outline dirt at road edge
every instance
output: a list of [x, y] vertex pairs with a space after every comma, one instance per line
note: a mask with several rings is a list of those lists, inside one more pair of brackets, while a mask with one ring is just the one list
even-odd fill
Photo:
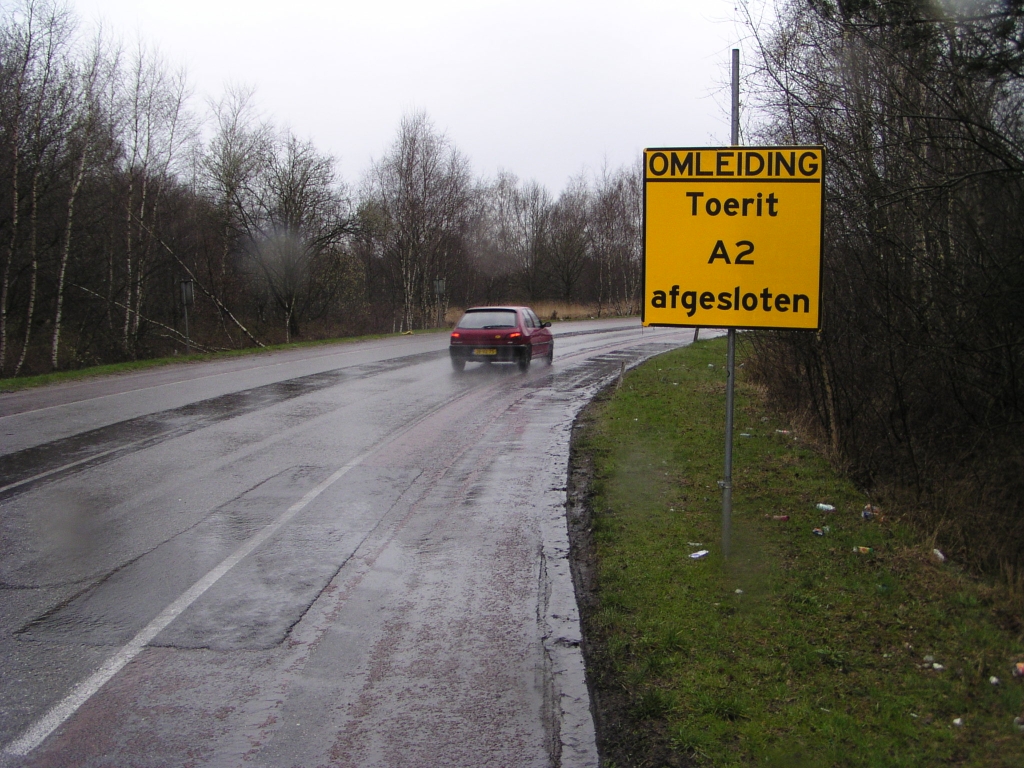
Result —
[[585, 445], [586, 432], [593, 424], [597, 411], [615, 389], [611, 385], [599, 393], [578, 415], [573, 425], [567, 482], [566, 515], [570, 547], [570, 568], [580, 615], [583, 653], [601, 764], [618, 768], [657, 766], [671, 768], [682, 768], [693, 764], [672, 748], [662, 723], [637, 720], [630, 715], [631, 697], [620, 681], [615, 679], [602, 635], [595, 619], [598, 608], [596, 549], [592, 534], [593, 507], [594, 458]]

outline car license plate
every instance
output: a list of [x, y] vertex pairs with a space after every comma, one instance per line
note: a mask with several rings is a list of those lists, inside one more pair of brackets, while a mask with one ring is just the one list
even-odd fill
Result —
[[497, 350], [493, 348], [489, 349], [474, 349], [473, 352], [474, 355], [496, 355]]

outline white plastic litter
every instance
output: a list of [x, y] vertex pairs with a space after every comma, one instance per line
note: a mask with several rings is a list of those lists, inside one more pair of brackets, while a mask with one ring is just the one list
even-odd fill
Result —
[[709, 550], [700, 550], [689, 555], [691, 559], [699, 559], [703, 558], [709, 554]]

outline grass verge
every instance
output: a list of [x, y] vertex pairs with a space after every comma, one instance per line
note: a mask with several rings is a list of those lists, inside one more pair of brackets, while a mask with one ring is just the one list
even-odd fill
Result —
[[[570, 522], [585, 638], [584, 648], [605, 766], [703, 765], [842, 766], [1024, 766], [1024, 735], [1012, 721], [1024, 713], [1024, 679], [1012, 676], [1013, 663], [1024, 660], [1024, 641], [1012, 596], [969, 577], [953, 563], [939, 561], [931, 547], [886, 512], [865, 521], [860, 514], [868, 500], [767, 409], [740, 373], [736, 393], [732, 557], [721, 557], [721, 477], [724, 433], [725, 343], [719, 338], [658, 357], [626, 375], [623, 385], [592, 404], [576, 422], [570, 492]], [[835, 505], [835, 512], [817, 510], [818, 502]], [[711, 554], [694, 560], [689, 554], [704, 549]]]
[[[360, 336], [306, 341], [205, 353], [154, 358], [100, 365], [84, 368], [16, 378], [0, 378], [0, 393], [9, 392], [96, 377], [140, 371], [172, 364], [200, 362], [234, 357], [258, 355], [287, 350], [371, 340], [403, 335], [401, 334], [372, 334]], [[445, 327], [412, 331], [414, 335], [445, 332]]]

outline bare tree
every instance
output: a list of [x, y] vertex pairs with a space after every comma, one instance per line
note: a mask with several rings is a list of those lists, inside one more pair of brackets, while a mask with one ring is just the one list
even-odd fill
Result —
[[151, 234], [158, 229], [163, 192], [171, 179], [171, 170], [191, 136], [194, 127], [186, 110], [189, 88], [185, 70], [171, 72], [160, 55], [150, 50], [140, 40], [131, 58], [123, 90], [125, 151], [123, 170], [127, 186], [124, 195], [124, 313], [122, 327], [122, 344], [126, 354], [134, 355], [147, 287], [147, 266], [154, 244]]
[[34, 320], [37, 295], [39, 256], [39, 219], [40, 181], [45, 171], [49, 171], [53, 165], [52, 159], [58, 145], [68, 109], [69, 64], [66, 60], [73, 24], [70, 12], [64, 7], [50, 6], [45, 9], [40, 48], [31, 88], [31, 114], [27, 146], [32, 172], [29, 188], [29, 225], [27, 251], [29, 266], [29, 283], [22, 349], [14, 369], [15, 377], [20, 373], [28, 352]]
[[548, 246], [553, 203], [547, 190], [534, 180], [522, 185], [513, 174], [506, 173], [499, 176], [495, 191], [497, 201], [495, 213], [498, 220], [498, 246], [513, 265], [521, 288], [527, 299], [533, 301], [544, 296], [547, 280], [545, 255]]
[[72, 17], [66, 7], [43, 1], [26, 0], [12, 7], [5, 15], [1, 45], [3, 78], [1, 98], [4, 105], [3, 131], [7, 155], [10, 159], [9, 184], [11, 218], [7, 224], [10, 230], [0, 278], [0, 374], [5, 370], [8, 351], [8, 317], [12, 267], [16, 259], [21, 231], [21, 213], [22, 199], [21, 174], [25, 162], [29, 164], [31, 179], [28, 190], [29, 230], [26, 247], [30, 276], [30, 284], [26, 315], [25, 340], [15, 369], [20, 372], [30, 340], [38, 270], [38, 210], [40, 177], [46, 167], [45, 154], [52, 150], [54, 125], [50, 119], [53, 106], [61, 100], [55, 96], [55, 84], [63, 75], [62, 66], [73, 29]]
[[591, 254], [592, 245], [589, 218], [590, 192], [584, 177], [580, 176], [572, 180], [560, 196], [552, 211], [549, 235], [549, 261], [551, 274], [559, 289], [560, 298], [566, 301], [574, 300], [578, 283], [586, 270]]
[[335, 272], [345, 238], [353, 232], [354, 226], [344, 197], [336, 179], [334, 159], [317, 151], [313, 145], [286, 133], [279, 140], [266, 166], [260, 170], [251, 201], [240, 210], [245, 229], [247, 253], [264, 285], [283, 315], [286, 342], [299, 333], [298, 321], [307, 313], [322, 311], [336, 294], [339, 287]]
[[757, 54], [749, 92], [762, 120], [754, 137], [769, 143], [821, 143], [828, 151], [822, 332], [755, 335], [758, 374], [779, 402], [787, 403], [817, 425], [835, 457], [854, 469], [861, 482], [887, 488], [918, 505], [921, 525], [945, 531], [946, 545], [968, 551], [974, 562], [991, 570], [1024, 564], [1024, 517], [1020, 429], [1024, 419], [1024, 307], [1015, 297], [1024, 294], [1024, 219], [1019, 215], [1024, 194], [1024, 82], [1019, 41], [1024, 37], [1024, 12], [1019, 3], [975, 2], [966, 13], [952, 5], [910, 1], [839, 3], [790, 1], [780, 5], [777, 22], [749, 25]]
[[638, 311], [641, 274], [642, 184], [638, 168], [624, 167], [614, 172], [604, 167], [599, 177], [591, 200], [590, 225], [593, 256], [598, 272], [598, 315], [607, 302], [614, 303], [617, 312], [634, 313]]
[[[606, 304], [632, 292], [631, 233], [617, 176], [609, 174], [600, 207], [581, 181], [555, 201], [544, 187], [503, 172], [494, 182], [473, 179], [468, 161], [423, 113], [403, 118], [393, 145], [365, 177], [355, 216], [331, 160], [311, 144], [280, 133], [259, 117], [251, 89], [233, 87], [210, 106], [211, 139], [200, 144], [184, 72], [173, 70], [141, 39], [131, 48], [75, 35], [74, 15], [57, 0], [14, 0], [0, 10], [0, 372], [25, 373], [177, 351], [182, 340], [177, 280], [188, 276], [196, 287], [203, 348], [215, 348], [211, 334], [222, 334], [228, 346], [259, 345], [268, 325], [289, 341], [301, 330], [318, 335], [348, 331], [403, 329], [432, 325], [453, 302], [536, 300], [556, 295]], [[437, 278], [445, 279], [446, 292], [435, 292]]]
[[419, 113], [402, 119], [397, 139], [386, 155], [374, 165], [366, 181], [365, 196], [378, 215], [382, 257], [395, 265], [402, 311], [400, 325], [401, 329], [412, 329], [415, 320], [430, 317], [429, 307], [433, 305], [433, 278], [447, 278], [451, 265], [463, 257], [466, 230], [470, 215], [471, 185], [468, 161], [443, 134], [437, 132], [425, 114]]
[[[253, 89], [229, 85], [223, 98], [211, 106], [216, 130], [200, 159], [201, 193], [211, 198], [215, 207], [219, 240], [218, 258], [208, 261], [206, 280], [211, 289], [221, 296], [243, 290], [238, 257], [245, 255], [246, 214], [260, 205], [257, 190], [259, 175], [273, 160], [274, 139], [272, 126], [259, 118], [256, 109]], [[223, 312], [217, 312], [222, 331], [228, 338], [232, 337]]]
[[230, 255], [244, 231], [244, 210], [254, 202], [254, 186], [261, 169], [272, 160], [274, 138], [271, 125], [259, 119], [255, 110], [253, 89], [229, 85], [223, 98], [212, 107], [216, 130], [202, 159], [202, 170], [206, 188], [215, 200], [220, 218], [221, 238], [219, 271], [222, 276], [227, 272]]
[[75, 208], [87, 171], [94, 168], [111, 154], [108, 122], [101, 103], [102, 93], [113, 78], [116, 70], [116, 61], [101, 30], [93, 40], [91, 47], [83, 61], [72, 66], [68, 91], [71, 117], [63, 142], [63, 154], [70, 180], [66, 204], [66, 216], [61, 240], [50, 354], [51, 369], [58, 369], [61, 331], [63, 319], [65, 287], [71, 248]]

